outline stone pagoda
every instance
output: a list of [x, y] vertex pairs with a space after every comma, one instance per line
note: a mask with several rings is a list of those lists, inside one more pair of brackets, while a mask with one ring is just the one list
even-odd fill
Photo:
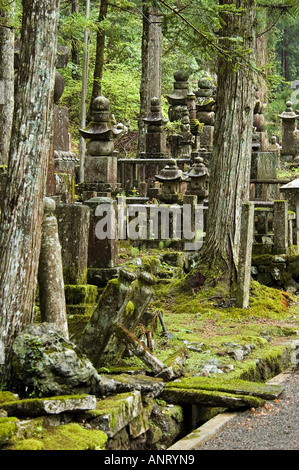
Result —
[[91, 115], [92, 119], [89, 125], [84, 129], [79, 130], [82, 137], [87, 140], [87, 152], [85, 156], [84, 169], [84, 182], [80, 185], [83, 195], [84, 200], [97, 196], [110, 197], [114, 196], [119, 191], [119, 185], [117, 181], [117, 153], [114, 149], [114, 141], [124, 130], [113, 124], [111, 120], [110, 103], [108, 99], [101, 95], [92, 100]]
[[282, 162], [292, 163], [299, 164], [299, 131], [297, 128], [297, 120], [299, 116], [295, 111], [294, 113], [292, 106], [292, 102], [288, 101], [286, 104], [286, 110], [278, 116], [282, 119], [282, 145], [281, 149], [280, 156]]

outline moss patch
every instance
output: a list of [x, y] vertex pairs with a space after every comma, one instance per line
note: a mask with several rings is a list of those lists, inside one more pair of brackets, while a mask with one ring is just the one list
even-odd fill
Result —
[[3, 445], [8, 443], [10, 439], [13, 436], [17, 433], [17, 427], [18, 419], [14, 417], [4, 417], [0, 418], [0, 446], [4, 446]]

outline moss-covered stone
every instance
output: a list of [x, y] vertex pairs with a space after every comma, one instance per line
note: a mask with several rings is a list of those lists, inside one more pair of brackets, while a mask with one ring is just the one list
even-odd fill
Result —
[[140, 415], [143, 409], [140, 391], [132, 391], [134, 392], [124, 393], [108, 397], [102, 400], [98, 400], [96, 409], [90, 411], [85, 414], [87, 418], [93, 428], [100, 429], [106, 433], [111, 438], [123, 428], [129, 424], [133, 419]]
[[44, 428], [41, 434], [40, 438], [28, 439], [20, 440], [16, 441], [12, 447], [9, 447], [13, 450], [104, 450], [108, 439], [106, 434], [99, 430], [88, 430], [76, 423], [66, 424], [66, 425]]
[[0, 447], [8, 443], [11, 438], [16, 434], [17, 434], [18, 428], [17, 426], [18, 420], [16, 417], [3, 417], [1, 418], [0, 419]]
[[56, 414], [68, 411], [79, 411], [93, 409], [96, 407], [96, 399], [94, 395], [75, 395], [59, 396], [44, 398], [36, 398], [19, 400], [2, 404], [2, 408], [11, 416], [39, 416], [49, 414]]
[[279, 385], [267, 385], [263, 383], [252, 382], [248, 381], [235, 379], [235, 380], [223, 378], [192, 377], [188, 377], [175, 382], [166, 383], [166, 389], [181, 388], [197, 389], [215, 391], [220, 391], [243, 395], [249, 395], [267, 399], [277, 399], [283, 390], [283, 387]]
[[66, 309], [67, 315], [68, 316], [78, 315], [91, 317], [96, 307], [96, 304], [78, 304], [76, 305], [66, 305]]
[[193, 404], [205, 406], [220, 407], [226, 407], [230, 409], [233, 409], [257, 407], [263, 406], [266, 400], [248, 395], [235, 395], [231, 393], [212, 391], [208, 391], [200, 389], [182, 388], [165, 388], [160, 396], [169, 403], [184, 404]]
[[26, 439], [18, 441], [14, 444], [13, 449], [14, 450], [22, 451], [25, 450], [44, 450], [44, 442], [43, 442], [40, 440], [32, 438], [28, 439]]
[[71, 305], [86, 304], [96, 304], [98, 297], [98, 290], [97, 286], [93, 285], [65, 285], [65, 291], [66, 303]]
[[11, 402], [15, 401], [18, 397], [17, 395], [9, 391], [0, 391], [0, 407], [1, 409], [1, 404], [4, 403]]
[[69, 334], [70, 339], [76, 343], [80, 338], [81, 337], [84, 330], [90, 319], [90, 314], [83, 315], [81, 314], [77, 315], [70, 314], [67, 318]]

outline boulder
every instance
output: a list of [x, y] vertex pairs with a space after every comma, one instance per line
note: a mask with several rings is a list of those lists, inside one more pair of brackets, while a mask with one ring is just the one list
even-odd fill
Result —
[[45, 323], [27, 325], [14, 341], [13, 348], [13, 365], [16, 378], [19, 386], [25, 390], [27, 395], [36, 396], [52, 396], [76, 394], [88, 394], [92, 393], [103, 394], [107, 394], [114, 386], [114, 381], [103, 380], [87, 357], [82, 354], [75, 344], [65, 339], [58, 327], [55, 324], [43, 322]]

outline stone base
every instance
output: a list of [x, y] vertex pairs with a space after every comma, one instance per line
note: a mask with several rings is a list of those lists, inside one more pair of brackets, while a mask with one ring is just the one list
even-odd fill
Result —
[[108, 156], [91, 156], [87, 155], [85, 158], [84, 179], [86, 183], [96, 183], [109, 182], [113, 184], [117, 184], [117, 156], [110, 155]]
[[121, 188], [121, 183], [87, 183], [86, 182], [78, 184], [77, 194], [81, 197], [84, 202], [94, 197], [114, 197], [120, 192]]

